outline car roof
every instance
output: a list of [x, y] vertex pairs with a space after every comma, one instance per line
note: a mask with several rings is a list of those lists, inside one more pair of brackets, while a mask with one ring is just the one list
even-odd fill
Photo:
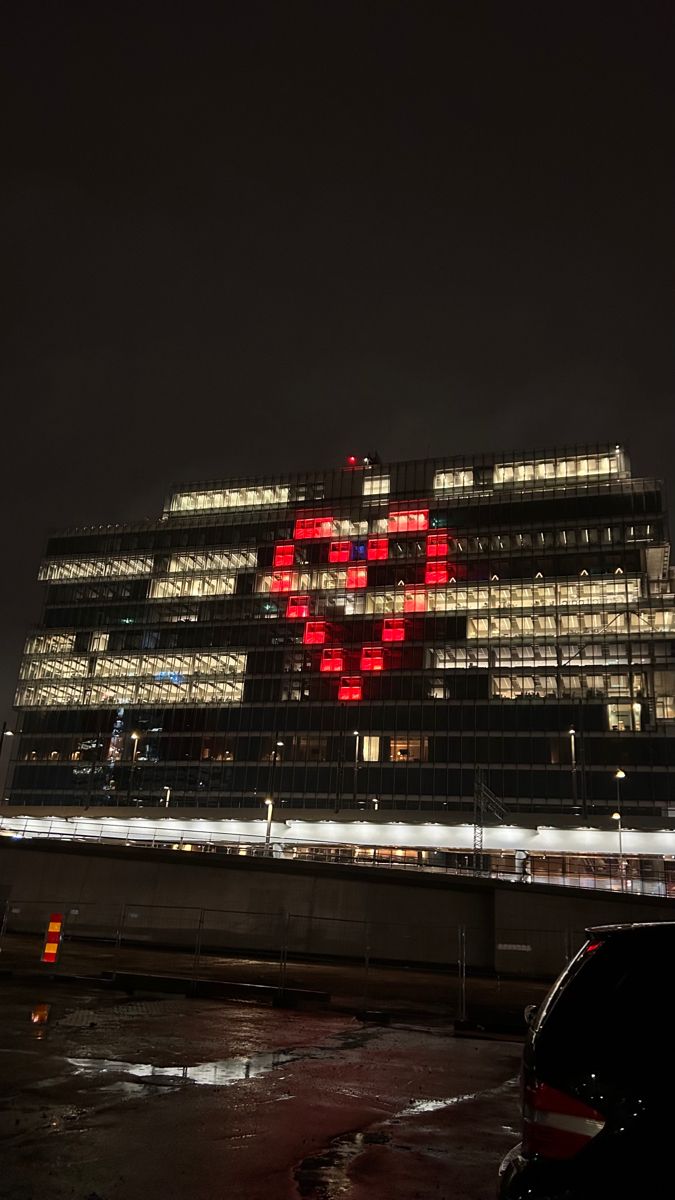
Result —
[[665, 921], [661, 922], [649, 922], [591, 926], [586, 929], [587, 934], [601, 937], [630, 934], [634, 936], [641, 934], [652, 934], [658, 932], [664, 935], [675, 933], [675, 921]]

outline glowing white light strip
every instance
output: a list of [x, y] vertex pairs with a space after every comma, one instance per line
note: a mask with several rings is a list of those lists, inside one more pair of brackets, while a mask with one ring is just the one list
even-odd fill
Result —
[[[250, 820], [224, 819], [220, 820], [134, 817], [129, 819], [111, 817], [1, 815], [0, 834], [16, 837], [83, 838], [164, 843], [252, 842], [265, 840], [266, 817]], [[473, 849], [473, 825], [451, 825], [436, 823], [373, 822], [367, 819], [348, 821], [291, 819], [273, 821], [272, 839], [280, 843], [435, 849], [464, 851]], [[507, 851], [522, 850], [533, 853], [618, 854], [617, 831], [585, 828], [561, 829], [544, 826], [533, 828], [505, 825], [484, 829], [484, 851]], [[622, 853], [629, 855], [675, 855], [675, 830], [639, 831], [622, 828]]]

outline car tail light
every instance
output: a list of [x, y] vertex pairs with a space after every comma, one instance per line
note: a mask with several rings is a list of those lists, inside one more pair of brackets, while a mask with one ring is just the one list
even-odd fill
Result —
[[545, 1083], [525, 1084], [523, 1104], [523, 1153], [528, 1156], [538, 1155], [545, 1158], [562, 1159], [571, 1157], [579, 1152], [604, 1128], [605, 1120], [599, 1112], [577, 1099]]

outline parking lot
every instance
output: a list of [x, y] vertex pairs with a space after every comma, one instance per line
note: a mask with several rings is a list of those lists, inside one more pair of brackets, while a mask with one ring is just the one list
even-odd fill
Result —
[[456, 1038], [442, 1021], [429, 1027], [403, 1018], [390, 1025], [365, 1024], [349, 1013], [286, 1011], [254, 1005], [139, 994], [134, 997], [81, 984], [8, 978], [2, 982], [1, 1076], [2, 1200], [125, 1200], [160, 1197], [334, 1200], [493, 1197], [499, 1157], [517, 1140], [519, 1043]]

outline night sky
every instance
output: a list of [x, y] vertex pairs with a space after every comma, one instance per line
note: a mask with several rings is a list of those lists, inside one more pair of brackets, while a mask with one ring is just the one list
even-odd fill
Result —
[[377, 449], [384, 460], [592, 440], [626, 441], [636, 471], [669, 477], [673, 493], [675, 9], [672, 4], [379, 2], [128, 4], [23, 1], [3, 12], [1, 217], [2, 259], [2, 472], [4, 551], [0, 710], [9, 718], [18, 657], [27, 627], [39, 617], [40, 592], [34, 582], [47, 531], [64, 526], [157, 516], [170, 482], [334, 465], [349, 453]]

